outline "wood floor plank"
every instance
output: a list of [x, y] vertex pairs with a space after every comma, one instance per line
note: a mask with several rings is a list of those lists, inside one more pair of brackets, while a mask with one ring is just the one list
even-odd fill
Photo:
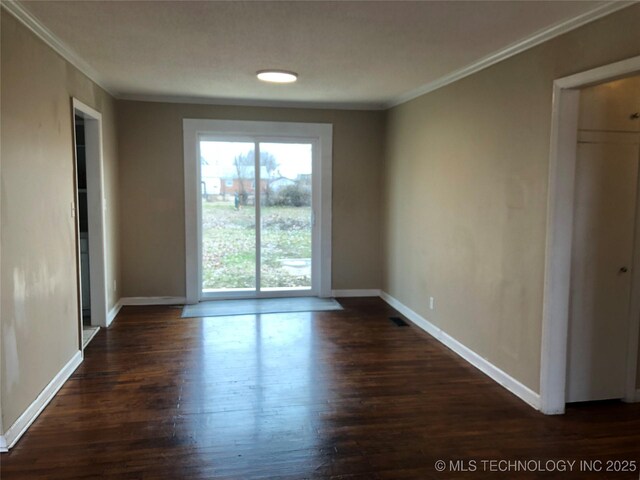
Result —
[[640, 405], [606, 402], [570, 406], [564, 416], [547, 417], [535, 411], [416, 327], [399, 327], [388, 319], [399, 314], [379, 299], [341, 299], [344, 311], [182, 319], [176, 307], [124, 307], [111, 329], [101, 330], [87, 349], [83, 363], [10, 453], [0, 456], [1, 479], [331, 479], [340, 480], [482, 478], [639, 478], [639, 472], [551, 472], [511, 471], [437, 472], [435, 461], [528, 460], [640, 460]]

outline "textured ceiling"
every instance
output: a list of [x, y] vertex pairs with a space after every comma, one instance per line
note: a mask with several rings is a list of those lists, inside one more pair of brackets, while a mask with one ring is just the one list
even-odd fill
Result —
[[[393, 1], [358, 2], [344, 1], [263, 2], [165, 1], [21, 1], [21, 5], [98, 73], [104, 85], [119, 96], [189, 97], [240, 103], [267, 101], [355, 105], [374, 107], [390, 103], [406, 94], [544, 29], [599, 7], [604, 2], [538, 1], [481, 1], [415, 2]], [[255, 71], [267, 68], [278, 68], [299, 72], [299, 82], [288, 86], [264, 84], [255, 78]]]

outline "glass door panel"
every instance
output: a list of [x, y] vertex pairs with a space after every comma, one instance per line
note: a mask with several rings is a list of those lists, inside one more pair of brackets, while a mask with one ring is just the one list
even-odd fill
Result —
[[215, 141], [200, 139], [199, 144], [200, 159], [201, 251], [202, 293], [229, 292], [254, 292], [257, 286], [256, 275], [256, 238], [255, 142], [224, 141]]
[[293, 290], [311, 290], [312, 283], [312, 143], [268, 143], [260, 142], [259, 146], [260, 158], [260, 273], [260, 291]]

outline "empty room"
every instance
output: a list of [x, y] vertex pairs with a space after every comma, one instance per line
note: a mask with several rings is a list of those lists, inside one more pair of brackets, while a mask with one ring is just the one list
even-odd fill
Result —
[[584, 478], [639, 479], [640, 465], [640, 3], [632, 1], [232, 1], [0, 0], [0, 479], [321, 479]]

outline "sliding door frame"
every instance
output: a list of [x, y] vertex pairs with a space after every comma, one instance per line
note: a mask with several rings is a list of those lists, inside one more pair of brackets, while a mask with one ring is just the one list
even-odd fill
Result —
[[[191, 305], [201, 301], [225, 298], [293, 296], [298, 295], [315, 295], [328, 298], [331, 294], [331, 192], [332, 170], [332, 125], [309, 123], [183, 119], [184, 151], [185, 225], [185, 273], [186, 302]], [[313, 217], [318, 233], [313, 239], [312, 280], [312, 290], [273, 291], [261, 292], [258, 284], [253, 292], [234, 292], [206, 295], [202, 293], [201, 238], [201, 203], [199, 187], [200, 171], [199, 141], [201, 136], [228, 141], [256, 142], [255, 156], [259, 158], [259, 143], [312, 143], [313, 161]], [[259, 222], [259, 193], [256, 202], [256, 222]], [[260, 268], [259, 255], [256, 268]]]

